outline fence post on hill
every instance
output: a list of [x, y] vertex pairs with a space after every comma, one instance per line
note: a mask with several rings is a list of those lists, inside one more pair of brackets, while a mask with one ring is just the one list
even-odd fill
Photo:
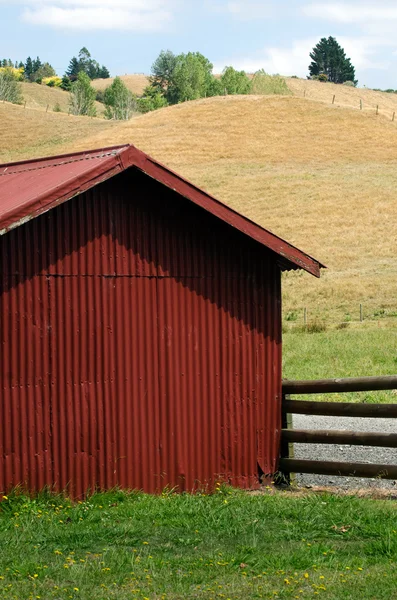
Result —
[[361, 303], [360, 304], [360, 322], [363, 322], [363, 307]]
[[395, 120], [395, 112], [393, 112], [392, 122], [393, 121]]
[[335, 100], [335, 93], [333, 96], [332, 104], [334, 104]]
[[376, 108], [376, 115], [378, 115], [379, 111], [379, 105], [377, 105]]
[[48, 112], [49, 105], [47, 103], [46, 112]]
[[307, 323], [307, 309], [305, 306], [304, 311], [304, 324], [306, 327]]
[[364, 109], [363, 108], [362, 99], [360, 99], [360, 110]]

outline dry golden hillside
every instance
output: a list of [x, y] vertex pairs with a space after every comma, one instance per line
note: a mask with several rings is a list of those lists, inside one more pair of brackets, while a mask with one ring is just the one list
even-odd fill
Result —
[[[123, 81], [127, 88], [131, 90], [134, 94], [138, 95], [142, 95], [144, 89], [148, 84], [148, 76], [143, 74], [134, 74], [130, 75], [123, 75], [119, 77]], [[106, 79], [97, 79], [92, 82], [93, 87], [94, 87], [98, 90], [105, 90], [114, 80], [114, 78], [108, 78]]]
[[[48, 112], [54, 112], [55, 105], [59, 105], [61, 112], [68, 113], [69, 107], [69, 102], [70, 94], [59, 88], [36, 84], [37, 83], [20, 83], [19, 86], [20, 86], [26, 108], [48, 110]], [[95, 102], [98, 116], [102, 116], [104, 112], [104, 105], [98, 102]]]
[[[284, 280], [284, 310], [307, 307], [310, 313], [337, 322], [349, 315], [357, 318], [360, 302], [368, 316], [380, 309], [397, 310], [397, 280], [395, 223], [397, 219], [397, 124], [375, 113], [330, 106], [306, 98], [249, 96], [206, 99], [166, 108], [119, 125], [97, 120], [63, 118], [62, 125], [58, 122], [57, 144], [51, 148], [47, 122], [40, 125], [32, 119], [30, 133], [36, 141], [46, 135], [41, 147], [31, 146], [23, 130], [28, 126], [15, 116], [11, 141], [6, 141], [6, 147], [13, 143], [15, 150], [9, 150], [7, 158], [84, 149], [129, 142], [143, 149], [249, 217], [315, 256], [329, 267], [320, 280], [302, 273], [289, 273]], [[0, 123], [3, 114], [11, 114], [9, 108], [0, 106]], [[52, 115], [54, 128], [60, 115]], [[19, 107], [13, 107], [13, 111], [24, 113]]]
[[41, 156], [58, 154], [67, 146], [73, 146], [76, 140], [85, 140], [99, 132], [104, 133], [116, 125], [111, 122], [96, 118], [70, 116], [64, 113], [47, 112], [41, 108], [33, 109], [6, 103], [0, 103], [0, 162], [6, 162]]
[[292, 78], [286, 78], [287, 85], [294, 95], [300, 97], [305, 97], [308, 99], [325, 103], [330, 105], [334, 102], [335, 106], [352, 108], [366, 112], [375, 112], [378, 106], [378, 113], [389, 119], [393, 119], [393, 112], [397, 112], [397, 94], [391, 93], [381, 92], [365, 88], [356, 88], [343, 85], [316, 81]]

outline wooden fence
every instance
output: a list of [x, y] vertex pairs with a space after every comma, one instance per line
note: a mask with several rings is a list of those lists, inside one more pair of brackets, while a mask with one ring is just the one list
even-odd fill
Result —
[[283, 426], [281, 436], [281, 456], [279, 464], [280, 478], [286, 482], [290, 482], [291, 473], [308, 473], [313, 474], [391, 479], [397, 479], [397, 465], [360, 463], [294, 459], [293, 443], [304, 443], [371, 446], [390, 448], [397, 448], [397, 433], [369, 433], [340, 430], [304, 430], [292, 428], [292, 414], [298, 414], [363, 418], [397, 418], [397, 404], [374, 404], [319, 402], [292, 400], [290, 395], [354, 392], [397, 389], [397, 376], [386, 376], [382, 377], [373, 377], [303, 381], [283, 381]]

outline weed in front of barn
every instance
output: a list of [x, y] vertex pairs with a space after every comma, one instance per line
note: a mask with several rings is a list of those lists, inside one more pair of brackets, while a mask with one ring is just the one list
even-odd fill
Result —
[[73, 599], [96, 600], [137, 598], [142, 599], [227, 598], [231, 599], [262, 598], [366, 598], [389, 599], [395, 597], [395, 562], [397, 558], [397, 515], [395, 502], [320, 493], [300, 496], [288, 493], [250, 494], [219, 486], [215, 494], [178, 495], [167, 491], [158, 497], [118, 491], [94, 495], [85, 501], [74, 503], [60, 496], [42, 495], [36, 498], [16, 494], [5, 497], [0, 506], [0, 599]]

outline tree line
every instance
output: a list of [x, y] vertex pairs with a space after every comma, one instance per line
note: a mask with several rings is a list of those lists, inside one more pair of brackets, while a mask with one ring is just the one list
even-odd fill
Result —
[[[140, 98], [133, 94], [117, 76], [104, 92], [94, 90], [91, 82], [98, 78], [109, 78], [110, 74], [108, 68], [94, 60], [87, 48], [83, 47], [78, 54], [71, 59], [68, 67], [62, 78], [58, 77], [50, 63], [28, 57], [25, 62], [14, 63], [9, 59], [0, 60], [0, 98], [16, 103], [22, 99], [17, 89], [16, 79], [56, 86], [71, 93], [70, 110], [72, 114], [94, 116], [96, 112], [95, 100], [105, 103], [105, 117], [109, 119], [122, 120], [128, 119], [136, 112], [148, 112], [165, 106], [196, 99], [223, 95], [248, 94], [290, 93], [284, 79], [278, 75], [272, 76], [261, 70], [250, 76], [246, 72], [237, 70], [230, 66], [226, 67], [220, 76], [213, 75], [213, 66], [209, 59], [199, 52], [183, 53], [176, 55], [169, 50], [162, 50], [152, 65], [148, 83]], [[310, 54], [309, 78], [336, 83], [346, 83], [357, 85], [354, 66], [334, 37], [321, 39]]]

